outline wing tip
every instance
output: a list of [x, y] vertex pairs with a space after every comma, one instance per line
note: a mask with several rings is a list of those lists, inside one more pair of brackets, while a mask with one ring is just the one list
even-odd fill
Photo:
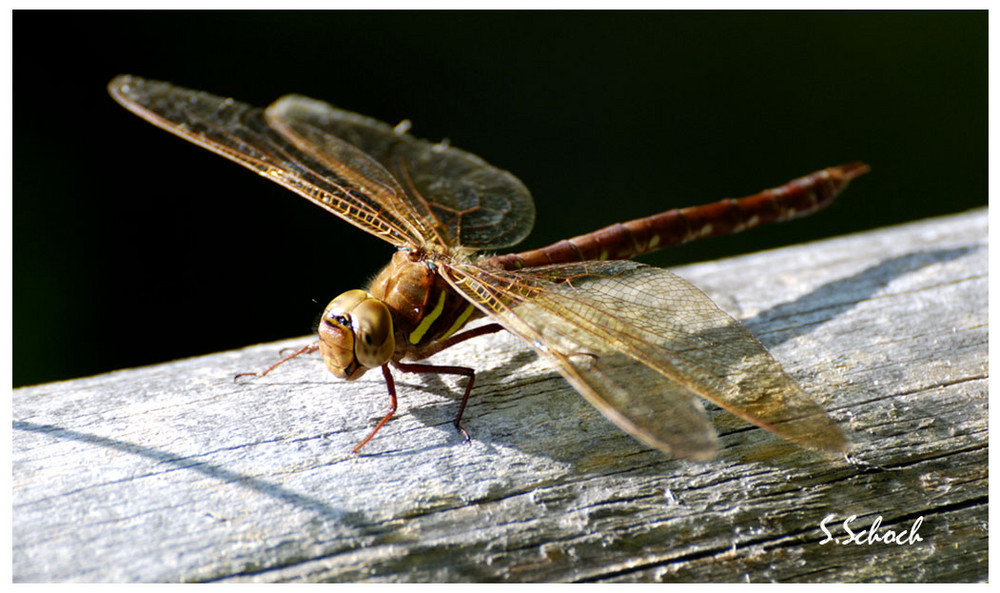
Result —
[[130, 74], [118, 74], [108, 83], [107, 88], [112, 95], [124, 93], [128, 91], [129, 86], [148, 82], [144, 79]]

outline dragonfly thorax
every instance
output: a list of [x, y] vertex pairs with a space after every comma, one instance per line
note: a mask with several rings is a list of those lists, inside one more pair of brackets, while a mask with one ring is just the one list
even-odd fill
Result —
[[369, 369], [381, 366], [389, 362], [395, 350], [395, 341], [392, 317], [385, 303], [362, 290], [356, 289], [345, 292], [331, 301], [324, 311], [318, 330], [320, 341], [319, 348], [328, 369], [339, 378], [350, 380], [356, 379]]
[[444, 259], [433, 259], [425, 253], [407, 249], [401, 249], [394, 254], [391, 261], [371, 282], [367, 290], [373, 297], [382, 301], [391, 313], [396, 333], [396, 360], [421, 358], [426, 348], [438, 341], [447, 338], [476, 316], [477, 311], [473, 305], [450, 288], [439, 272]]

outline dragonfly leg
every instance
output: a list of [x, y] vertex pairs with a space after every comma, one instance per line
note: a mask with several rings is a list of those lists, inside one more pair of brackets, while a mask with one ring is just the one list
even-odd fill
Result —
[[397, 396], [393, 377], [387, 364], [381, 366], [390, 398], [390, 410], [368, 435], [352, 450], [357, 454], [359, 450], [372, 439], [379, 430], [390, 420], [397, 410]]
[[316, 351], [319, 347], [319, 341], [316, 341], [296, 350], [290, 354], [285, 356], [273, 364], [263, 371], [259, 372], [246, 372], [235, 375], [234, 382], [239, 378], [245, 376], [250, 376], [263, 377], [280, 365], [300, 355], [312, 353]]
[[479, 336], [502, 331], [503, 327], [495, 323], [490, 323], [453, 335], [445, 339], [432, 343], [420, 351], [417, 358], [426, 358], [457, 344]]
[[471, 438], [469, 434], [461, 425], [461, 419], [466, 407], [472, 391], [475, 381], [475, 373], [474, 369], [468, 367], [454, 366], [441, 366], [437, 365], [408, 363], [396, 362], [396, 367], [405, 372], [447, 374], [462, 375], [469, 378], [459, 409], [453, 423], [455, 427], [464, 437], [466, 442], [470, 442]]

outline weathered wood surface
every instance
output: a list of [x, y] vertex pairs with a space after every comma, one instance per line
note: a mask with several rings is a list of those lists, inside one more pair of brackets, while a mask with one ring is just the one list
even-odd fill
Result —
[[[400, 412], [359, 456], [348, 452], [386, 410], [385, 388], [378, 372], [353, 383], [337, 382], [314, 357], [297, 360], [265, 378], [234, 385], [233, 373], [266, 366], [281, 348], [304, 343], [303, 339], [15, 391], [13, 395], [13, 576], [16, 581], [974, 581], [988, 578], [987, 363], [987, 214], [981, 211], [677, 270], [744, 322], [850, 433], [855, 445], [850, 460], [803, 450], [720, 412], [713, 414], [725, 448], [708, 464], [673, 460], [634, 441], [607, 422], [526, 348], [506, 334], [475, 340], [435, 357], [439, 363], [472, 365], [479, 370], [476, 395], [463, 421], [474, 440], [466, 446], [452, 426], [458, 380], [399, 375]], [[825, 543], [819, 524], [830, 514], [833, 535], [845, 539], [840, 523], [853, 514], [857, 531], [882, 516], [881, 531], [907, 529], [920, 517], [919, 541], [903, 545]]]

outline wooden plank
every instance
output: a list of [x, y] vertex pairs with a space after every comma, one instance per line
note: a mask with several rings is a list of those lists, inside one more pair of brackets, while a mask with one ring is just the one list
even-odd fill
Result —
[[[13, 573], [15, 581], [978, 581], [987, 580], [987, 392], [987, 213], [983, 210], [817, 243], [676, 269], [742, 320], [849, 432], [855, 445], [849, 459], [803, 450], [721, 412], [712, 413], [725, 445], [717, 460], [705, 463], [673, 460], [636, 442], [608, 423], [525, 347], [506, 334], [474, 340], [434, 357], [441, 364], [465, 364], [478, 368], [476, 395], [463, 420], [474, 440], [466, 446], [451, 425], [459, 382], [450, 378], [399, 376], [400, 412], [359, 456], [349, 452], [387, 408], [384, 384], [377, 372], [351, 383], [339, 382], [314, 358], [297, 359], [266, 378], [233, 384], [233, 373], [265, 367], [281, 348], [305, 344], [306, 338], [14, 391], [13, 402]], [[921, 540], [901, 545], [824, 543], [820, 523], [832, 514], [828, 529], [843, 542], [846, 517], [857, 532], [881, 517], [881, 530], [915, 529]]]

